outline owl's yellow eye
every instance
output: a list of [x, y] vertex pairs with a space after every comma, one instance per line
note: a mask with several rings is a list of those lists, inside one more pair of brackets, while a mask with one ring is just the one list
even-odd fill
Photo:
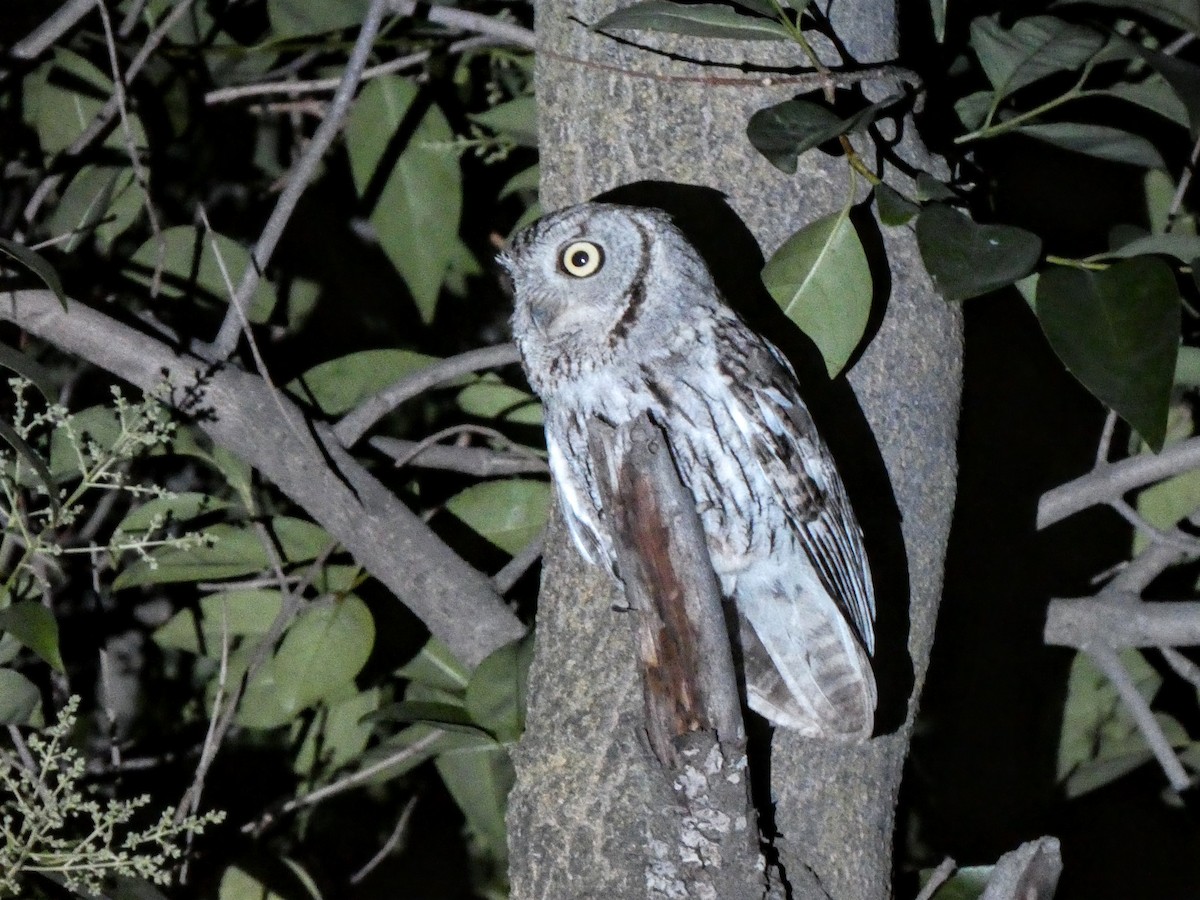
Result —
[[566, 273], [578, 278], [584, 278], [594, 274], [602, 267], [604, 261], [603, 252], [600, 246], [588, 241], [575, 241], [566, 246], [561, 253], [560, 260], [561, 269]]

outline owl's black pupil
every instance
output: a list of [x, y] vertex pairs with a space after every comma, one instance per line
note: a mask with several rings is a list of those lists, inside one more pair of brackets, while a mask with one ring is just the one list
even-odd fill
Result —
[[572, 264], [576, 267], [581, 268], [585, 266], [590, 261], [590, 254], [584, 250], [577, 250], [571, 257]]

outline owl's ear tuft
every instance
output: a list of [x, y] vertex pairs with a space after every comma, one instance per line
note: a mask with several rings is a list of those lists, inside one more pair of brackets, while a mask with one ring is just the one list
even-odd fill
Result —
[[510, 299], [515, 297], [515, 286], [514, 273], [516, 262], [508, 252], [502, 252], [494, 258], [497, 265], [497, 278], [502, 290]]

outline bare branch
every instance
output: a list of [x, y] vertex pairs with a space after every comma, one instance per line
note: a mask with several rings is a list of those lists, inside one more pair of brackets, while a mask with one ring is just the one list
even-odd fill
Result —
[[405, 464], [421, 468], [447, 470], [482, 478], [522, 474], [545, 474], [549, 471], [546, 462], [536, 456], [477, 447], [446, 446], [438, 444], [421, 447], [419, 442], [381, 436], [374, 436], [369, 439], [369, 444], [388, 456]]
[[995, 866], [980, 900], [1050, 900], [1054, 896], [1063, 867], [1059, 842], [1057, 838], [1047, 836], [1026, 843], [1015, 850], [1003, 855]]
[[[253, 97], [276, 94], [295, 96], [308, 93], [322, 93], [336, 89], [341, 81], [341, 76], [320, 79], [275, 81], [234, 86], [210, 91], [205, 96], [205, 104], [212, 105]], [[434, 50], [422, 50], [364, 69], [360, 83], [385, 75], [417, 67], [425, 63], [433, 54]], [[453, 42], [439, 52], [449, 55], [455, 55], [474, 49], [496, 46], [494, 38], [477, 36]]]
[[[174, 391], [173, 401], [216, 441], [255, 467], [344, 545], [366, 569], [401, 599], [458, 658], [472, 668], [494, 650], [524, 634], [525, 628], [495, 591], [487, 577], [463, 561], [415, 515], [341, 447], [327, 424], [310, 421], [303, 438], [295, 436], [262, 379], [231, 366], [213, 365], [189, 355], [180, 355], [155, 339], [74, 301], [66, 313], [49, 290], [22, 290], [0, 296], [0, 317], [149, 391], [167, 378]], [[289, 418], [305, 422], [303, 412], [284, 399]]]
[[497, 591], [502, 595], [506, 595], [520, 578], [541, 558], [544, 548], [548, 529], [544, 529], [532, 540], [499, 571], [492, 579]]
[[372, 0], [339, 86], [330, 103], [328, 112], [289, 174], [287, 182], [251, 254], [251, 258], [215, 340], [203, 355], [211, 359], [227, 359], [236, 347], [242, 328], [246, 308], [299, 200], [315, 173], [318, 165], [339, 130], [352, 102], [381, 22], [388, 0]]
[[1038, 504], [1037, 527], [1042, 529], [1090, 506], [1110, 502], [1139, 487], [1200, 467], [1200, 437], [1195, 437], [1167, 448], [1155, 455], [1147, 454], [1135, 456], [1113, 463], [1101, 464], [1085, 475], [1045, 493]]
[[1154, 754], [1174, 790], [1179, 791], [1185, 790], [1190, 785], [1190, 779], [1176, 755], [1144, 697], [1133, 682], [1114, 650], [1108, 645], [1095, 645], [1084, 648], [1087, 654], [1113, 685], [1144, 738]]
[[957, 861], [947, 856], [931, 874], [929, 878], [914, 900], [931, 900], [944, 883], [951, 877], [957, 868]]
[[22, 40], [18, 41], [9, 51], [12, 57], [24, 60], [30, 60], [39, 56], [58, 40], [96, 6], [95, 0], [69, 0], [65, 4]]
[[439, 361], [405, 377], [365, 400], [354, 410], [342, 418], [334, 427], [334, 433], [344, 447], [350, 448], [378, 421], [407, 400], [441, 384], [478, 371], [508, 365], [519, 361], [519, 355], [514, 344], [504, 344], [470, 351]]
[[[157, 27], [150, 32], [141, 48], [131, 61], [125, 73], [126, 84], [132, 82], [174, 26], [190, 9], [195, 0], [179, 0]], [[108, 100], [89, 125], [63, 153], [69, 158], [79, 156], [104, 132], [119, 112], [118, 100], [114, 93]], [[40, 209], [41, 205], [61, 180], [62, 175], [54, 174], [45, 179], [34, 192], [33, 196], [22, 213], [26, 221], [32, 222]]]
[[1051, 600], [1043, 637], [1047, 644], [1088, 650], [1101, 643], [1113, 648], [1200, 645], [1200, 601], [1139, 602], [1133, 595], [1127, 599], [1108, 599], [1092, 598]]
[[349, 877], [350, 884], [358, 884], [398, 847], [406, 836], [409, 824], [418, 799], [415, 794], [405, 805], [391, 834], [376, 854], [362, 867]]
[[[434, 23], [461, 30], [489, 36], [499, 41], [527, 48], [531, 50], [535, 48], [535, 39], [534, 32], [515, 23], [506, 21], [497, 17], [477, 13], [451, 6], [434, 5], [423, 9], [423, 16]], [[395, 14], [405, 16], [414, 15], [420, 4], [411, 0], [390, 0], [388, 7], [389, 11]]]

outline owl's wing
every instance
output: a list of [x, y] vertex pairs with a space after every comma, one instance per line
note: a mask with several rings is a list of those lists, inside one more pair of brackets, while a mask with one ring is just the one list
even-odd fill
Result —
[[738, 363], [721, 362], [732, 393], [739, 398], [749, 421], [738, 423], [785, 511], [789, 521], [826, 592], [853, 627], [868, 654], [874, 651], [875, 600], [862, 535], [840, 476], [801, 399], [791, 366], [777, 349], [762, 341]]

